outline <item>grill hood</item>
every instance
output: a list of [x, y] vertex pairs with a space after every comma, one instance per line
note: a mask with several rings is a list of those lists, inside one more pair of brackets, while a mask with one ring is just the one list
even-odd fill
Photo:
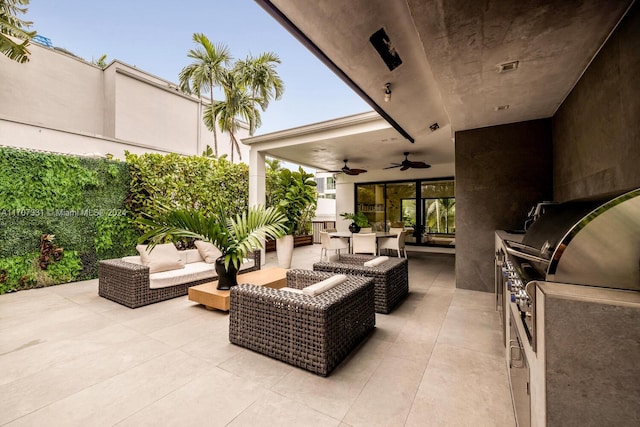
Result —
[[640, 291], [640, 188], [609, 200], [596, 200], [561, 203], [547, 207], [546, 212], [530, 226], [521, 243], [505, 241], [506, 248], [509, 255], [516, 258], [523, 271], [534, 270], [537, 274], [526, 274], [547, 281], [586, 285]]

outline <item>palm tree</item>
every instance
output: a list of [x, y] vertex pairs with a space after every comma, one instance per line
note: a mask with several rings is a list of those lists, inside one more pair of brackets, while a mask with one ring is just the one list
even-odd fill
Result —
[[448, 233], [452, 225], [453, 227], [452, 221], [455, 217], [455, 198], [440, 198], [438, 199], [433, 199], [427, 209], [427, 217], [428, 219], [427, 224], [430, 228], [435, 226], [436, 232], [441, 232]]
[[[284, 85], [275, 68], [277, 64], [281, 63], [278, 55], [272, 52], [267, 52], [255, 57], [249, 56], [244, 60], [237, 61], [234, 67], [234, 71], [238, 73], [240, 83], [246, 86], [250, 91], [255, 103], [261, 107], [262, 111], [265, 111], [271, 100], [277, 100], [281, 98], [284, 92]], [[250, 121], [250, 133], [252, 136], [258, 126], [256, 121]]]
[[222, 252], [226, 269], [231, 264], [237, 269], [250, 251], [263, 247], [263, 238], [270, 238], [277, 239], [285, 234], [285, 223], [286, 219], [275, 207], [265, 208], [261, 206], [250, 207], [248, 211], [234, 217], [227, 214], [223, 207], [217, 206], [212, 214], [206, 217], [201, 211], [180, 209], [174, 210], [167, 207], [161, 207], [156, 216], [140, 219], [136, 221], [148, 227], [148, 231], [138, 240], [142, 242], [149, 242], [150, 248], [169, 239], [170, 240], [184, 238], [202, 240], [213, 244]]
[[[16, 15], [26, 13], [27, 8], [18, 7], [21, 5], [28, 5], [29, 0], [0, 0], [0, 52], [8, 57], [12, 60], [22, 63], [29, 61], [29, 52], [27, 48], [29, 44], [29, 40], [36, 35], [36, 31], [30, 32], [27, 31], [23, 28], [31, 26], [32, 22], [19, 19]], [[17, 42], [10, 37], [22, 39], [22, 43]]]
[[193, 62], [182, 69], [179, 75], [179, 79], [180, 89], [187, 94], [195, 94], [200, 97], [204, 93], [209, 93], [209, 97], [210, 104], [203, 109], [203, 120], [208, 129], [213, 132], [214, 140], [214, 155], [217, 156], [218, 152], [217, 135], [215, 123], [216, 116], [213, 115], [214, 111], [213, 107], [214, 103], [214, 87], [220, 83], [222, 75], [232, 58], [229, 50], [227, 46], [223, 44], [213, 44], [203, 33], [193, 33], [193, 40], [198, 46], [188, 52], [187, 56], [195, 60]]
[[216, 102], [213, 106], [211, 117], [217, 117], [220, 128], [223, 132], [229, 132], [231, 143], [231, 162], [233, 162], [233, 153], [235, 148], [241, 161], [241, 154], [238, 141], [235, 135], [240, 127], [240, 118], [249, 122], [251, 128], [259, 127], [261, 123], [261, 119], [259, 111], [255, 107], [256, 100], [249, 95], [240, 80], [240, 76], [232, 70], [227, 70], [222, 73], [221, 85], [225, 95], [225, 100]]

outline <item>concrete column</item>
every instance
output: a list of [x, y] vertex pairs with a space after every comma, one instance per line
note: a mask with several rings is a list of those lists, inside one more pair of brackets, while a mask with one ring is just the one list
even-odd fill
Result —
[[[265, 154], [254, 147], [250, 147], [249, 158], [249, 206], [264, 205], [266, 201], [266, 179]], [[261, 251], [261, 264], [264, 266], [266, 254], [264, 247]]]
[[262, 152], [251, 146], [249, 156], [249, 206], [260, 205], [260, 204], [264, 205], [266, 200], [266, 169], [265, 165], [266, 155]]

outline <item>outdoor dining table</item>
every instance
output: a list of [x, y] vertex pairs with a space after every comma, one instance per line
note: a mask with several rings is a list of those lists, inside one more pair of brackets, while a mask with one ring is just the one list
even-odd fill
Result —
[[[352, 233], [349, 231], [336, 231], [334, 232], [330, 232], [328, 233], [331, 238], [347, 238], [349, 241], [349, 254], [352, 250], [351, 238], [354, 233]], [[384, 238], [388, 238], [397, 237], [398, 233], [392, 233], [384, 231], [375, 232], [376, 236], [376, 246], [379, 239]]]

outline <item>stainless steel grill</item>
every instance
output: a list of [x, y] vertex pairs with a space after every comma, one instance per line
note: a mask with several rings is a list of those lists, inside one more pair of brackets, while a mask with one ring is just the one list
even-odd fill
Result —
[[547, 212], [534, 222], [525, 235], [521, 244], [516, 242], [505, 241], [506, 248], [516, 269], [525, 281], [539, 280], [631, 290], [640, 290], [640, 188], [607, 201], [596, 200], [562, 203], [547, 208]]
[[502, 240], [508, 257], [502, 266], [502, 272], [511, 299], [519, 308], [524, 327], [534, 351], [536, 347], [535, 320], [532, 315], [535, 293], [533, 281], [556, 282], [627, 290], [640, 291], [640, 188], [620, 196], [606, 200], [591, 200], [562, 203], [546, 206], [545, 211], [528, 229], [521, 243], [508, 240]]

